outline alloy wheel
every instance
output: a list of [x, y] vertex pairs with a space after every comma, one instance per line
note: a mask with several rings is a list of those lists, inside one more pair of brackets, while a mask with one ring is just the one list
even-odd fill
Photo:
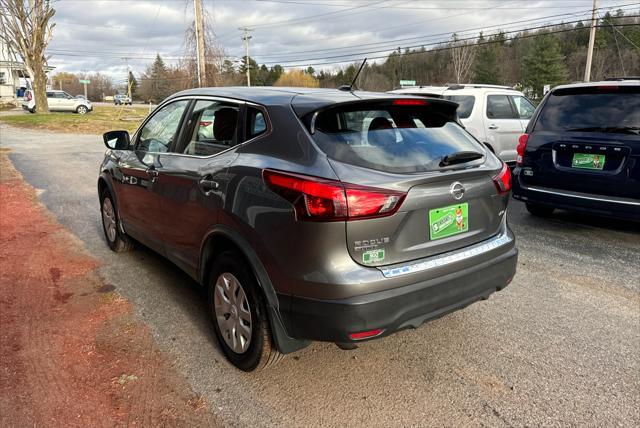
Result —
[[234, 353], [241, 354], [246, 352], [250, 345], [252, 334], [252, 320], [250, 307], [244, 290], [241, 284], [235, 276], [228, 272], [224, 272], [218, 278], [215, 285], [214, 298], [214, 310], [216, 321], [222, 336], [225, 342]]
[[110, 242], [114, 242], [116, 238], [117, 233], [116, 224], [115, 211], [112, 203], [109, 197], [105, 197], [103, 201], [102, 208], [102, 216], [104, 228], [107, 236]]

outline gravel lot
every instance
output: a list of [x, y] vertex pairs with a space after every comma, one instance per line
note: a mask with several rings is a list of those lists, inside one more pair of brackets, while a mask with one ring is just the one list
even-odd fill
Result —
[[248, 375], [235, 370], [222, 356], [208, 322], [201, 292], [185, 274], [157, 255], [144, 249], [123, 255], [111, 254], [103, 240], [96, 187], [97, 168], [104, 152], [101, 137], [39, 133], [0, 126], [0, 146], [12, 148], [11, 159], [28, 182], [41, 191], [40, 198], [64, 226], [68, 227], [103, 264], [99, 273], [133, 304], [139, 317], [149, 325], [156, 341], [177, 370], [186, 376], [195, 392], [202, 394], [217, 417], [231, 425], [341, 426], [346, 425], [394, 426], [459, 425], [521, 426], [525, 425], [640, 426], [640, 226], [611, 220], [595, 219], [562, 212], [547, 220], [530, 217], [520, 202], [511, 201], [508, 217], [517, 237], [521, 256], [514, 283], [488, 300], [425, 325], [378, 341], [370, 342], [353, 351], [341, 351], [334, 344], [317, 343], [289, 357], [270, 371]]

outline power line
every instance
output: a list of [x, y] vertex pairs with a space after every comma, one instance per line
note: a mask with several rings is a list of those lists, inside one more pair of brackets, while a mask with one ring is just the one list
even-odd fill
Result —
[[[280, 54], [270, 55], [259, 55], [260, 59], [271, 58], [281, 58], [287, 56], [315, 52], [330, 52], [354, 48], [360, 48], [364, 46], [391, 45], [395, 48], [397, 43], [413, 40], [417, 40], [451, 34], [451, 32], [440, 33], [397, 39], [385, 41], [339, 47], [310, 50], [288, 52]], [[591, 13], [591, 8], [577, 13], [575, 12], [551, 15], [538, 18], [533, 18], [488, 26], [471, 28], [463, 30], [453, 31], [457, 34], [461, 34], [472, 31], [485, 30], [496, 28], [501, 29], [521, 23], [538, 21], [550, 18], [565, 16], [579, 16], [583, 14]], [[624, 7], [637, 4], [636, 2], [631, 4], [618, 5], [614, 7]]]
[[[379, 50], [370, 50], [344, 54], [338, 55], [317, 57], [313, 58], [300, 58], [296, 60], [279, 61], [280, 65], [296, 61], [313, 61], [318, 60], [351, 57], [358, 55], [363, 55], [387, 52], [391, 49], [381, 49]], [[525, 31], [535, 30], [539, 30], [547, 28], [555, 27], [559, 25], [567, 25], [582, 22], [584, 20], [575, 20], [566, 22], [527, 28], [497, 33], [503, 35], [518, 33]], [[413, 45], [399, 47], [398, 49], [405, 49], [418, 48], [428, 46], [432, 46], [444, 43], [451, 40], [447, 39], [429, 43], [424, 43]], [[477, 39], [477, 35], [472, 37], [461, 38], [457, 41], [465, 41]], [[276, 64], [276, 62], [264, 62], [265, 65]], [[629, 15], [627, 18], [640, 16], [640, 15]]]
[[[311, 63], [306, 63], [286, 65], [278, 64], [285, 68], [298, 68], [311, 66], [343, 64], [349, 62], [357, 62], [363, 59], [361, 56], [360, 58], [354, 58], [338, 61]], [[576, 28], [572, 28], [546, 32], [538, 34], [527, 34], [510, 38], [509, 41], [525, 39], [547, 35], [583, 30], [585, 28]], [[447, 47], [436, 48], [425, 51], [413, 51], [402, 53], [403, 56], [407, 56], [419, 54], [426, 54], [441, 51], [445, 51], [457, 48], [457, 46], [445, 46]], [[477, 43], [473, 46], [481, 46], [499, 43], [504, 43], [504, 41], [498, 40], [490, 41]], [[366, 57], [369, 59], [379, 59], [386, 58], [390, 55], [385, 55], [370, 57]], [[618, 24], [617, 27], [637, 26], [639, 24]], [[606, 27], [606, 25], [598, 25], [595, 27]], [[636, 15], [633, 17], [640, 17], [640, 15]], [[319, 58], [316, 60], [320, 60], [324, 58]]]

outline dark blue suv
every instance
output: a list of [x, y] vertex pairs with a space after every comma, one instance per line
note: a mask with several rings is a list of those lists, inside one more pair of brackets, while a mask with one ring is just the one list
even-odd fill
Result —
[[558, 86], [548, 93], [537, 109], [517, 147], [517, 166], [514, 172], [513, 198], [526, 202], [527, 210], [535, 215], [549, 215], [557, 208], [640, 221], [640, 80], [619, 80]]

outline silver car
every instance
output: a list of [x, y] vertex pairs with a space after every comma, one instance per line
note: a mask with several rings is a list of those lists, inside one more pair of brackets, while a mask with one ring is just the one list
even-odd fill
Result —
[[[64, 91], [56, 90], [46, 92], [49, 111], [74, 112], [81, 114], [85, 114], [93, 110], [91, 102], [87, 99], [74, 97]], [[22, 104], [22, 108], [32, 113], [36, 113], [36, 104], [34, 94], [32, 90], [27, 90], [25, 93]]]

